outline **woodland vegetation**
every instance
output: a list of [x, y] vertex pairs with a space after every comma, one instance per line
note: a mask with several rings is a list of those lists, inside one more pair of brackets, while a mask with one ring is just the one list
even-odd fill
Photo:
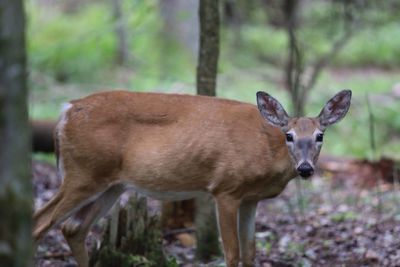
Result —
[[[67, 1], [45, 0], [0, 0], [0, 198], [0, 266], [70, 266], [76, 265], [58, 229], [52, 230], [39, 244], [37, 251], [32, 251], [30, 214], [53, 196], [61, 182], [56, 174], [52, 131], [62, 103], [99, 91], [119, 89], [147, 92], [202, 94], [238, 100], [255, 104], [255, 93], [260, 90], [266, 91], [281, 101], [291, 114], [315, 116], [330, 96], [342, 89], [351, 89], [353, 93], [352, 105], [348, 115], [341, 123], [326, 132], [318, 171], [311, 181], [294, 180], [278, 198], [264, 201], [258, 205], [256, 226], [257, 260], [254, 266], [400, 266], [400, 196], [399, 191], [400, 179], [400, 5], [398, 1], [352, 0], [219, 0], [73, 0]], [[106, 262], [111, 257], [120, 257], [117, 266], [162, 266], [212, 266], [223, 266], [223, 260], [219, 250], [212, 199], [162, 204], [152, 199], [134, 198], [130, 201], [125, 194], [111, 214], [93, 227], [86, 244], [91, 248], [92, 263], [104, 261], [97, 266], [112, 266]], [[138, 222], [138, 228], [132, 228], [132, 221]]]

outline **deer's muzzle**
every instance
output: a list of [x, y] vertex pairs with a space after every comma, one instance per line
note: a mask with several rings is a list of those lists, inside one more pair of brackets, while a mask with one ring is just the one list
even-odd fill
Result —
[[297, 169], [297, 171], [302, 178], [308, 178], [314, 174], [314, 170], [312, 166], [307, 162], [303, 162], [302, 165], [301, 163]]

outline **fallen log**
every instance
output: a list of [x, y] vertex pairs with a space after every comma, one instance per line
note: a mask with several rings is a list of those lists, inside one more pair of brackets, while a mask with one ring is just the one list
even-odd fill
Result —
[[318, 166], [323, 175], [330, 175], [333, 181], [347, 183], [351, 183], [352, 186], [367, 188], [375, 186], [378, 180], [388, 183], [400, 182], [400, 163], [391, 158], [385, 157], [380, 158], [378, 161], [373, 161], [366, 159], [346, 159], [329, 156], [321, 156]]
[[35, 121], [31, 121], [32, 137], [32, 148], [33, 152], [39, 152], [54, 153], [54, 141], [53, 136], [54, 130], [56, 123], [56, 121], [41, 120], [33, 120]]

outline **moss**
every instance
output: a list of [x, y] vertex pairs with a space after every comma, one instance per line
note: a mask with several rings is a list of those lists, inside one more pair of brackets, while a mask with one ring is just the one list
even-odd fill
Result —
[[[149, 260], [143, 256], [137, 255], [133, 255], [128, 253], [124, 253], [108, 245], [103, 247], [93, 255], [92, 259], [96, 258], [96, 261], [99, 263], [95, 266], [103, 267], [101, 266], [114, 267], [134, 267], [138, 266], [149, 267], [157, 266], [154, 262]], [[93, 266], [93, 259], [91, 262], [91, 266]]]
[[[167, 260], [162, 250], [162, 235], [160, 229], [160, 224], [158, 218], [148, 216], [147, 211], [146, 198], [131, 198], [129, 205], [121, 210], [110, 219], [107, 230], [104, 236], [100, 249], [94, 252], [90, 262], [92, 266], [97, 266], [101, 267], [116, 266], [129, 267], [138, 266], [151, 267], [174, 266], [174, 260]], [[116, 239], [111, 238], [116, 230]], [[112, 224], [117, 225], [117, 229], [113, 229]], [[112, 220], [118, 220], [113, 224]]]

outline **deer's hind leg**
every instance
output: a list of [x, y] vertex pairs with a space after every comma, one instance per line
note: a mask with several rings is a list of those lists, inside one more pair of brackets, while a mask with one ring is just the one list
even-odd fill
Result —
[[89, 263], [89, 259], [85, 243], [86, 237], [91, 227], [98, 219], [106, 214], [111, 208], [119, 197], [126, 189], [123, 184], [116, 184], [111, 186], [103, 192], [94, 200], [85, 205], [65, 221], [65, 222], [62, 226], [62, 231], [69, 245], [75, 259], [80, 267], [86, 267]]
[[33, 237], [35, 241], [36, 242], [41, 239], [44, 235], [52, 226], [53, 225], [51, 221], [52, 219], [52, 215], [55, 209], [59, 204], [62, 200], [63, 196], [64, 195], [63, 190], [59, 190], [53, 198], [49, 200], [46, 204], [33, 214]]
[[40, 239], [52, 228], [58, 225], [67, 218], [75, 211], [90, 201], [94, 194], [90, 190], [76, 189], [66, 188], [62, 186], [59, 192], [42, 208], [35, 213], [33, 217], [34, 224], [33, 229], [33, 236], [36, 242]]
[[85, 205], [90, 202], [107, 189], [107, 187], [96, 185], [95, 187], [85, 184], [83, 177], [74, 177], [74, 183], [68, 183], [68, 176], [66, 176], [63, 183], [55, 196], [46, 204], [35, 213], [33, 217], [33, 236], [36, 242], [40, 239], [52, 228], [60, 224], [61, 223], [75, 212]]

